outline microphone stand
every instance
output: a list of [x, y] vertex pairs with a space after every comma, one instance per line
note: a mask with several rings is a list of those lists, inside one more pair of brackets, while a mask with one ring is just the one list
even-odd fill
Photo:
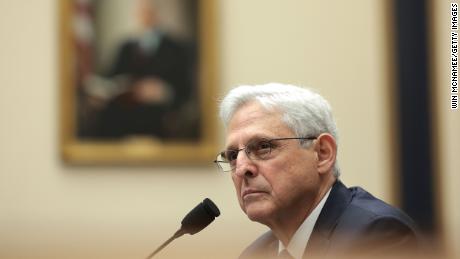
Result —
[[215, 218], [220, 215], [220, 211], [217, 207], [210, 199], [206, 198], [188, 213], [181, 222], [181, 228], [170, 238], [165, 242], [145, 259], [150, 259], [175, 239], [187, 233], [192, 235], [200, 231], [210, 224]]
[[159, 252], [170, 243], [175, 239], [185, 234], [186, 232], [181, 228], [171, 237], [160, 246], [145, 259], [149, 259], [156, 255]]

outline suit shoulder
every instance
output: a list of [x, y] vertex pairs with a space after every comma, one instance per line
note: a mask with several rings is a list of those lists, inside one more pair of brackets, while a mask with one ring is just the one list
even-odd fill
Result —
[[336, 249], [343, 249], [349, 252], [358, 252], [382, 254], [391, 251], [397, 252], [406, 249], [417, 247], [420, 241], [420, 235], [416, 225], [411, 218], [398, 208], [394, 207], [375, 197], [366, 191], [359, 187], [349, 188], [351, 196], [351, 200], [337, 222], [333, 235], [337, 245]]
[[349, 208], [345, 213], [358, 214], [371, 220], [383, 219], [383, 218], [400, 220], [409, 224], [414, 224], [411, 218], [401, 210], [375, 197], [371, 194], [363, 189], [359, 187], [352, 187], [350, 189], [352, 197]]
[[392, 233], [402, 235], [409, 235], [416, 236], [418, 232], [416, 225], [410, 217], [401, 210], [388, 204], [372, 195], [366, 191], [359, 187], [350, 188], [352, 199], [340, 218], [337, 225], [337, 229], [340, 232], [354, 233], [358, 235], [383, 234]]

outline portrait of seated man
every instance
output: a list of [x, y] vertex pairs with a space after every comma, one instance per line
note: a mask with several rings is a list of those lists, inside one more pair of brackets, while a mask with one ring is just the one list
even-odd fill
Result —
[[258, 238], [243, 251], [240, 258], [308, 258], [313, 255], [326, 256], [342, 256], [359, 254], [383, 256], [417, 248], [420, 240], [417, 228], [412, 219], [403, 212], [379, 199], [360, 187], [348, 187], [340, 180], [340, 169], [337, 162], [338, 134], [329, 103], [320, 95], [306, 88], [276, 83], [251, 86], [245, 85], [234, 88], [222, 100], [220, 108], [220, 116], [226, 128], [225, 150], [218, 154], [215, 162], [221, 170], [231, 175], [240, 207], [250, 220], [266, 225], [270, 230]]
[[[137, 26], [135, 35], [127, 36], [120, 41], [115, 49], [110, 63], [98, 73], [93, 74], [85, 82], [85, 94], [90, 99], [100, 101], [88, 112], [91, 119], [83, 120], [81, 124], [86, 127], [82, 136], [103, 139], [120, 139], [140, 136], [163, 140], [196, 140], [199, 136], [199, 116], [197, 96], [196, 63], [196, 52], [194, 40], [181, 38], [168, 32], [162, 23], [161, 8], [169, 5], [167, 1], [142, 0], [132, 1], [132, 20]], [[193, 3], [179, 7], [172, 6], [179, 10], [174, 13], [186, 13], [194, 11]], [[94, 103], [88, 101], [84, 104], [89, 106]]]

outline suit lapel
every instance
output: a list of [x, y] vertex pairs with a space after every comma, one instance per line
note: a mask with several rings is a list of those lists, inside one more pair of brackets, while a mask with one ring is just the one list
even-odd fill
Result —
[[304, 257], [308, 254], [322, 254], [326, 253], [330, 243], [330, 239], [339, 219], [351, 201], [351, 195], [348, 189], [338, 180], [337, 180], [332, 187], [331, 192], [319, 216], [305, 250]]

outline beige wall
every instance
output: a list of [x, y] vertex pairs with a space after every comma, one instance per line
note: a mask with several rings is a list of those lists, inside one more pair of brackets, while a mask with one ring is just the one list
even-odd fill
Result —
[[[58, 130], [58, 83], [57, 1], [0, 1], [0, 258], [16, 258], [22, 256], [29, 258], [143, 258], [177, 229], [184, 214], [205, 197], [211, 197], [219, 206], [223, 214], [212, 226], [195, 236], [184, 236], [163, 252], [164, 257], [173, 258], [185, 252], [191, 257], [212, 257], [215, 253], [225, 251], [225, 257], [234, 258], [244, 246], [266, 228], [247, 220], [237, 206], [229, 176], [218, 173], [213, 167], [73, 167], [62, 164], [59, 159], [57, 138]], [[312, 86], [329, 99], [336, 115], [340, 137], [339, 159], [343, 174], [343, 180], [349, 185], [360, 185], [389, 202], [398, 203], [391, 185], [392, 169], [391, 110], [389, 98], [389, 73], [387, 65], [384, 1], [315, 1], [234, 0], [219, 2], [220, 69], [221, 79], [219, 86], [220, 96], [235, 84], [277, 81]], [[457, 233], [448, 232], [450, 226], [458, 228], [458, 206], [453, 207], [455, 186], [450, 177], [458, 182], [458, 174], [454, 174], [453, 154], [458, 154], [458, 147], [448, 141], [458, 132], [458, 116], [442, 108], [441, 130], [444, 135], [442, 144], [447, 147], [442, 161], [444, 176], [445, 194], [446, 235], [458, 242], [460, 238]]]

